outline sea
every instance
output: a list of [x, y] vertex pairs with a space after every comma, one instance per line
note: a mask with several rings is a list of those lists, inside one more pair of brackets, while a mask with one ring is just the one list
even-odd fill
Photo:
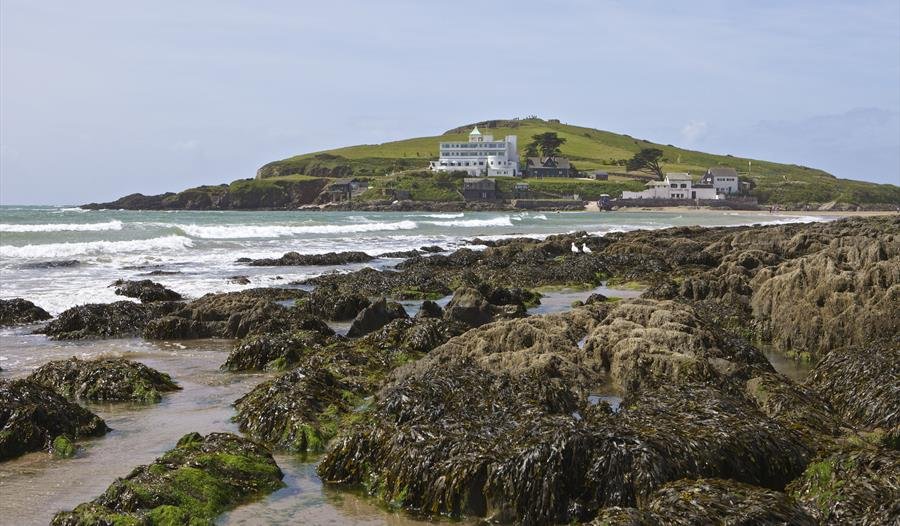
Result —
[[[581, 230], [594, 234], [689, 225], [719, 226], [819, 221], [831, 218], [811, 216], [786, 216], [739, 212], [550, 212], [479, 212], [433, 213], [424, 212], [172, 211], [85, 210], [76, 207], [0, 206], [0, 298], [24, 297], [54, 314], [78, 304], [121, 300], [109, 284], [118, 279], [153, 279], [188, 297], [298, 281], [326, 272], [345, 271], [366, 266], [322, 267], [251, 267], [235, 262], [240, 257], [277, 257], [290, 250], [305, 254], [359, 250], [374, 255], [436, 244], [452, 251], [474, 238], [491, 239], [520, 236], [538, 237]], [[234, 276], [246, 276], [251, 283], [242, 286], [233, 281]], [[376, 260], [371, 266], [391, 265], [398, 261]]]
[[[189, 298], [252, 287], [291, 286], [304, 279], [329, 272], [345, 272], [370, 266], [381, 269], [397, 264], [400, 259], [380, 258], [369, 263], [331, 267], [249, 267], [236, 261], [240, 257], [277, 257], [286, 252], [317, 253], [357, 250], [373, 255], [434, 245], [453, 251], [475, 239], [491, 240], [521, 236], [536, 237], [582, 230], [594, 234], [690, 225], [719, 226], [826, 221], [834, 218], [811, 215], [773, 215], [765, 213], [697, 211], [562, 212], [469, 212], [447, 213], [411, 212], [322, 212], [154, 211], [87, 210], [62, 206], [4, 206], [0, 208], [0, 298], [26, 298], [55, 315], [78, 304], [127, 300], [115, 294], [111, 283], [118, 279], [153, 279]], [[0, 328], [0, 379], [23, 378], [45, 362], [69, 358], [126, 357], [170, 374], [183, 389], [154, 404], [79, 402], [102, 417], [113, 431], [103, 437], [81, 441], [75, 458], [59, 460], [43, 450], [0, 463], [0, 524], [48, 524], [54, 514], [95, 498], [114, 480], [129, 473], [135, 466], [152, 462], [188, 432], [237, 432], [232, 403], [274, 373], [234, 374], [219, 369], [235, 342], [226, 340], [149, 341], [138, 338], [83, 341], [54, 341], [34, 332], [38, 325]], [[315, 472], [320, 457], [274, 456], [285, 475], [285, 488], [220, 516], [216, 524], [419, 525], [422, 521], [401, 511], [386, 509], [360, 493], [335, 489], [323, 484]], [[565, 310], [576, 299], [585, 299], [593, 290], [560, 290], [546, 295], [533, 314]], [[622, 394], [599, 387], [593, 397], [616, 402]], [[600, 286], [595, 291], [619, 297], [640, 294], [633, 290], [615, 290]], [[804, 375], [806, 370], [791, 371], [795, 363], [773, 362], [785, 374]], [[250, 284], [239, 284], [234, 277], [245, 276]], [[418, 305], [404, 305], [411, 313]]]

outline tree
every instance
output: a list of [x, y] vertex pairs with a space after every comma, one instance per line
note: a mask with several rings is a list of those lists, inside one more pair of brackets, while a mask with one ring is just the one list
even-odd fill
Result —
[[532, 136], [533, 142], [526, 147], [526, 152], [530, 151], [539, 150], [542, 156], [546, 158], [555, 157], [561, 154], [560, 148], [566, 141], [566, 139], [558, 137], [555, 132], [545, 132], [544, 133]]
[[525, 150], [525, 158], [532, 157], [538, 157], [540, 153], [538, 147], [536, 143], [533, 142], [526, 145]]
[[645, 148], [636, 153], [626, 164], [627, 171], [642, 171], [654, 175], [660, 180], [664, 180], [664, 175], [661, 167], [659, 163], [663, 155], [663, 151], [656, 148]]

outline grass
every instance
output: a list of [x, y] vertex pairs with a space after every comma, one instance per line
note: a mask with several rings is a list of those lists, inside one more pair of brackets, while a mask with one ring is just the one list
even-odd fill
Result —
[[[698, 176], [713, 166], [729, 166], [735, 168], [745, 180], [751, 180], [757, 185], [753, 193], [763, 202], [796, 203], [822, 203], [830, 201], [865, 203], [900, 203], [900, 187], [839, 179], [822, 170], [797, 165], [777, 163], [728, 155], [718, 155], [659, 144], [622, 134], [538, 119], [519, 120], [495, 121], [491, 124], [479, 124], [480, 131], [499, 139], [509, 135], [517, 135], [520, 154], [533, 135], [546, 132], [555, 132], [567, 141], [560, 150], [580, 170], [602, 169], [611, 172], [625, 172], [623, 162], [642, 148], [660, 148], [664, 153], [663, 171], [683, 171]], [[405, 170], [426, 168], [429, 160], [437, 158], [439, 142], [466, 141], [471, 125], [466, 125], [441, 135], [408, 139], [377, 144], [359, 145], [300, 155], [267, 164], [259, 170], [259, 179], [298, 174], [341, 177], [348, 176], [382, 176]], [[582, 182], [528, 179], [533, 190], [559, 194], [579, 193], [584, 198], [593, 199], [604, 193], [619, 195], [623, 189], [638, 190], [644, 188], [640, 183], [614, 174], [609, 181]], [[452, 193], [428, 186], [412, 187], [412, 181], [401, 180], [398, 184], [409, 184], [414, 198], [418, 192], [424, 200], [448, 200]], [[748, 164], [752, 160], [752, 173], [748, 173]]]

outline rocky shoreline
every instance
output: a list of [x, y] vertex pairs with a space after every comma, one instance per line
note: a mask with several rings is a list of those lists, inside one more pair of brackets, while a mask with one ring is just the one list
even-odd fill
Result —
[[[538, 239], [471, 240], [484, 250], [462, 248], [448, 254], [433, 246], [392, 256], [403, 260], [382, 272], [369, 268], [305, 279], [302, 289], [251, 289], [188, 300], [152, 281], [116, 282], [117, 293], [142, 301], [84, 305], [67, 310], [37, 330], [56, 340], [135, 337], [157, 340], [228, 338], [237, 340], [220, 374], [265, 370], [272, 376], [235, 401], [235, 422], [247, 439], [225, 434], [187, 437], [155, 464], [138, 468], [94, 501], [57, 516], [53, 524], [98, 524], [101, 517], [142, 523], [166, 516], [183, 522], [212, 520], [221, 511], [279, 487], [281, 476], [268, 451], [322, 455], [317, 473], [330, 486], [363, 491], [386, 505], [423, 517], [474, 517], [499, 523], [682, 524], [789, 524], [890, 523], [900, 510], [900, 218], [874, 217], [808, 224], [718, 228], [684, 227], [593, 236], [580, 232]], [[52, 448], [58, 436], [74, 441], [106, 432], [104, 421], [77, 405], [80, 399], [159, 401], [178, 386], [169, 376], [132, 361], [72, 360], [47, 364], [26, 380], [0, 381], [0, 459]], [[527, 315], [545, 291], [562, 286], [588, 291], [603, 283], [646, 290], [639, 299], [592, 296], [559, 314]], [[252, 266], [362, 263], [373, 256], [351, 252], [242, 261]], [[2, 324], [37, 323], [50, 317], [39, 307], [20, 299], [0, 301]], [[777, 372], [762, 350], [814, 364], [810, 375], [799, 383]], [[189, 479], [200, 485], [203, 498], [187, 498], [172, 481]], [[421, 301], [411, 313], [398, 300]]]

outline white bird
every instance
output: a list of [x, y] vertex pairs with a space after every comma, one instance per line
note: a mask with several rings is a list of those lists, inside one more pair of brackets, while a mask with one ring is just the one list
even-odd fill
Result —
[[590, 253], [593, 251], [585, 244], [583, 244], [582, 247], [582, 252], [586, 253]]
[[574, 253], [578, 253], [579, 251], [579, 250], [575, 243], [572, 243], [571, 246], [571, 251]]

